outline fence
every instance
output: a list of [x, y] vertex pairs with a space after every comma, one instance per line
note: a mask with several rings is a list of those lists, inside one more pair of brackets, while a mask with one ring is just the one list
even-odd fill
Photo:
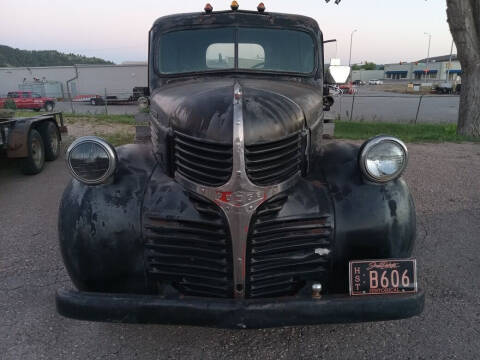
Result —
[[334, 117], [336, 120], [349, 121], [389, 122], [408, 123], [456, 123], [458, 119], [459, 95], [404, 95], [400, 94], [390, 95], [380, 94], [382, 95], [371, 94], [363, 95], [355, 94], [353, 95], [342, 95], [334, 96], [335, 103], [331, 109], [330, 117]]

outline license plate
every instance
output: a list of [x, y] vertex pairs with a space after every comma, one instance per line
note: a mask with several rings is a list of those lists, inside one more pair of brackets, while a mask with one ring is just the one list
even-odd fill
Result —
[[360, 260], [350, 261], [349, 266], [350, 295], [354, 296], [359, 295], [373, 295], [413, 293], [417, 292], [416, 259], [389, 259], [387, 260]]

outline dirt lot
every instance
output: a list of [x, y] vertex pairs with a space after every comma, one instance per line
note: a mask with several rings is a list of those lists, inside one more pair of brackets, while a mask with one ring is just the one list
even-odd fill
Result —
[[34, 177], [21, 176], [14, 162], [0, 162], [0, 294], [0, 359], [90, 359], [239, 358], [283, 359], [292, 358], [365, 359], [387, 358], [392, 359], [478, 359], [480, 352], [480, 295], [478, 275], [480, 270], [480, 144], [409, 144], [411, 158], [406, 176], [416, 201], [418, 220], [418, 237], [415, 255], [418, 260], [420, 286], [426, 289], [426, 305], [424, 313], [418, 317], [399, 321], [342, 325], [326, 325], [258, 330], [225, 330], [191, 327], [154, 325], [150, 326], [82, 322], [62, 318], [55, 312], [54, 293], [57, 288], [72, 286], [63, 266], [58, 248], [56, 224], [59, 199], [69, 177], [62, 160], [47, 164], [45, 171]]

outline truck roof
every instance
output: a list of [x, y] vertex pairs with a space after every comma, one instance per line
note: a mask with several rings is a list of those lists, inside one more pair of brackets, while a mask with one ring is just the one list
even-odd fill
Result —
[[157, 19], [152, 26], [152, 30], [159, 31], [163, 31], [174, 28], [181, 28], [212, 25], [215, 26], [221, 25], [230, 26], [240, 25], [261, 26], [285, 28], [299, 28], [310, 31], [318, 35], [322, 34], [315, 19], [306, 16], [280, 13], [251, 11], [245, 10], [228, 10], [208, 13], [204, 12], [184, 13], [164, 16]]

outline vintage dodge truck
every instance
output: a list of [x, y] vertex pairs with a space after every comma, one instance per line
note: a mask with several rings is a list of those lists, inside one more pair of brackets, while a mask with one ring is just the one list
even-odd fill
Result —
[[242, 11], [234, 1], [230, 11], [213, 12], [208, 3], [204, 12], [165, 16], [155, 22], [149, 34], [149, 73], [151, 144], [114, 147], [98, 137], [80, 137], [67, 150], [67, 162], [74, 179], [67, 186], [60, 204], [59, 237], [64, 263], [77, 290], [60, 289], [55, 298], [60, 315], [83, 320], [141, 323], [187, 324], [207, 326], [249, 328], [307, 324], [398, 319], [420, 314], [424, 304], [424, 292], [417, 287], [416, 262], [411, 257], [416, 232], [414, 202], [401, 175], [407, 164], [407, 149], [400, 140], [387, 136], [374, 137], [360, 146], [323, 140], [324, 109], [331, 101], [324, 102], [323, 37], [316, 21], [308, 17], [266, 12], [262, 3], [256, 11]]

